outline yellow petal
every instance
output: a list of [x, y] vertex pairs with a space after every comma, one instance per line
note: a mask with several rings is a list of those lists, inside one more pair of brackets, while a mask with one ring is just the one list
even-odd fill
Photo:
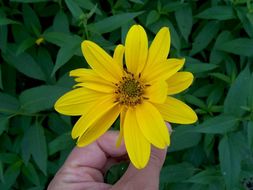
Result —
[[148, 52], [148, 56], [147, 63], [145, 69], [152, 69], [155, 64], [160, 63], [166, 61], [167, 58], [169, 53], [171, 41], [170, 38], [170, 33], [169, 28], [165, 27], [162, 27], [155, 37], [150, 47]]
[[123, 68], [123, 57], [125, 49], [126, 48], [122, 45], [120, 44], [118, 45], [117, 45], [116, 49], [115, 47], [113, 58], [118, 65], [119, 65], [122, 70]]
[[179, 93], [186, 89], [191, 85], [193, 81], [193, 77], [192, 73], [188, 72], [178, 72], [172, 76], [166, 81], [168, 85], [168, 95], [171, 95]]
[[113, 95], [107, 95], [105, 96], [97, 102], [96, 103], [89, 111], [78, 120], [73, 128], [72, 132], [71, 134], [73, 139], [77, 138], [79, 136], [83, 135], [86, 130], [91, 126], [99, 119], [108, 112], [114, 108], [118, 104], [114, 103], [114, 98], [111, 96]]
[[128, 71], [136, 75], [138, 75], [143, 69], [145, 65], [148, 53], [148, 41], [146, 33], [143, 27], [139, 25], [133, 25], [130, 29], [128, 33], [127, 33], [125, 45], [125, 56], [126, 64]]
[[85, 131], [83, 135], [78, 138], [77, 145], [80, 147], [85, 146], [91, 143], [97, 139], [107, 131], [111, 126], [117, 118], [121, 110], [121, 106], [117, 105], [115, 106], [99, 118]]
[[106, 80], [113, 82], [118, 82], [122, 75], [122, 70], [116, 62], [115, 64], [115, 62], [111, 56], [109, 55], [101, 48], [96, 44], [90, 41], [84, 40], [81, 45], [83, 54], [87, 62], [91, 67], [98, 75]]
[[162, 116], [159, 112], [155, 106], [148, 102], [143, 102], [143, 103], [137, 106], [136, 107], [136, 115], [137, 121], [142, 133], [143, 133], [146, 139], [152, 144], [158, 148], [164, 149], [162, 148], [164, 148], [170, 144], [170, 138], [169, 133], [164, 120], [163, 120]]
[[125, 118], [126, 110], [122, 110], [121, 114], [120, 115], [120, 132], [116, 143], [116, 147], [119, 147], [120, 146], [123, 139], [123, 135], [124, 133], [123, 128], [124, 130], [123, 126]]
[[131, 108], [129, 108], [126, 113], [124, 124], [124, 138], [127, 151], [129, 156], [132, 163], [136, 168], [140, 169], [144, 168], [147, 164], [150, 156], [151, 146], [150, 144], [144, 136], [139, 128], [136, 118], [135, 111]]
[[73, 87], [85, 87], [93, 90], [107, 93], [111, 93], [115, 91], [115, 85], [111, 82], [105, 80], [95, 73], [92, 69], [88, 69], [80, 68], [81, 69], [76, 69], [71, 71], [70, 74], [70, 76], [75, 77], [79, 77], [74, 80], [77, 82], [81, 82], [77, 84]]
[[68, 92], [58, 99], [54, 106], [55, 110], [59, 112], [60, 113], [67, 115], [82, 115], [86, 113], [90, 110], [90, 108], [94, 105], [96, 101], [102, 97], [103, 97], [104, 94], [91, 90], [83, 88], [78, 88]]
[[111, 86], [112, 85], [107, 85], [103, 83], [102, 83], [87, 82], [83, 83], [79, 83], [74, 86], [75, 87], [85, 87], [85, 88], [93, 90], [104, 93], [113, 93], [115, 91], [115, 87]]
[[167, 95], [167, 90], [168, 86], [166, 82], [164, 81], [157, 81], [156, 83], [152, 84], [151, 85], [151, 86], [146, 87], [145, 93], [144, 96], [148, 98], [148, 101], [156, 103], [161, 103], [165, 102]]
[[143, 71], [142, 75], [142, 79], [150, 83], [156, 81], [162, 80], [166, 80], [167, 79], [173, 75], [183, 67], [185, 60], [186, 59], [180, 59], [170, 58], [172, 59], [168, 59], [164, 62], [155, 64], [153, 68], [147, 69]]
[[187, 105], [181, 101], [178, 100], [172, 97], [167, 97], [167, 99], [165, 103], [163, 104], [157, 104], [156, 106], [162, 115], [165, 120], [172, 123], [185, 124], [190, 124], [196, 122], [198, 118], [197, 117], [196, 113]]

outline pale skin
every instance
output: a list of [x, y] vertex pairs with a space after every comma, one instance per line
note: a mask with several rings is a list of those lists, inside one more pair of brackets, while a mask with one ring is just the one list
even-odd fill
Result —
[[159, 175], [166, 156], [166, 149], [163, 150], [152, 147], [150, 159], [148, 165], [144, 169], [140, 170], [136, 169], [131, 163], [127, 170], [120, 180], [114, 185], [105, 184], [103, 176], [108, 168], [116, 162], [126, 158], [127, 153], [124, 144], [117, 148], [115, 146], [118, 135], [118, 132], [109, 131], [101, 137], [95, 142], [83, 148], [74, 148], [63, 165], [48, 186], [48, 190], [120, 190], [136, 190], [140, 189], [145, 190], [159, 190]]

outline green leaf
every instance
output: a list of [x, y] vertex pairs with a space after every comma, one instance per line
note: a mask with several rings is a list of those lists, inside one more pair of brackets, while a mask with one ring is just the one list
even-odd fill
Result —
[[198, 132], [212, 134], [223, 134], [228, 132], [234, 129], [237, 125], [239, 121], [240, 120], [235, 117], [230, 115], [218, 115], [220, 116], [213, 117], [204, 121], [203, 123], [199, 125], [195, 128], [194, 132]]
[[194, 174], [196, 170], [192, 164], [184, 162], [186, 163], [181, 163], [173, 165], [167, 165], [162, 168], [160, 176], [160, 181], [161, 185], [169, 183], [172, 183], [181, 182], [188, 179], [189, 178]]
[[201, 134], [195, 133], [194, 132], [194, 126], [181, 126], [174, 129], [173, 128], [173, 132], [171, 136], [171, 145], [168, 149], [168, 152], [172, 152], [186, 149], [192, 147], [196, 146], [200, 141], [201, 139]]
[[224, 43], [223, 44], [219, 44], [216, 48], [219, 50], [224, 51], [230, 53], [231, 53], [242, 56], [253, 56], [253, 51], [251, 49], [253, 46], [253, 39], [245, 38], [238, 38]]
[[6, 190], [4, 189], [10, 189], [11, 186], [15, 183], [18, 176], [20, 172], [20, 167], [22, 163], [22, 162], [19, 161], [15, 163], [12, 163], [12, 165], [8, 167], [4, 173], [4, 178], [5, 182], [4, 183], [0, 183], [0, 189]]
[[38, 123], [36, 122], [34, 125], [30, 126], [30, 127], [26, 132], [28, 136], [29, 140], [26, 145], [31, 152], [30, 152], [36, 164], [42, 172], [46, 175], [47, 173], [47, 147], [46, 140], [43, 127]]
[[208, 63], [193, 63], [195, 64], [188, 63], [190, 64], [185, 64], [185, 70], [190, 71], [188, 72], [199, 73], [210, 71], [215, 69], [220, 66], [217, 65]]
[[27, 3], [35, 3], [44, 2], [48, 2], [51, 0], [10, 0], [10, 2], [14, 2]]
[[54, 65], [50, 54], [46, 48], [42, 48], [42, 47], [38, 49], [38, 54], [36, 58], [38, 59], [36, 59], [46, 77], [46, 81], [51, 84], [55, 82], [55, 77], [51, 77], [51, 73], [53, 69]]
[[19, 107], [19, 101], [15, 98], [14, 97], [4, 93], [0, 92], [0, 113], [10, 114], [12, 113], [16, 113], [19, 109], [20, 105]]
[[0, 161], [0, 182], [4, 183], [5, 182], [4, 177], [3, 168], [3, 164], [1, 160]]
[[188, 41], [188, 38], [192, 29], [193, 23], [192, 9], [191, 6], [183, 6], [183, 7], [175, 12], [175, 16], [177, 23], [178, 26], [181, 33], [186, 41]]
[[81, 15], [82, 15], [84, 14], [82, 10], [75, 1], [71, 0], [65, 0], [65, 2], [68, 8], [74, 17], [74, 18], [79, 19]]
[[18, 55], [22, 53], [27, 49], [31, 47], [35, 44], [36, 39], [31, 37], [32, 38], [28, 38], [23, 41], [18, 47], [16, 54]]
[[19, 98], [20, 99], [21, 109], [26, 112], [30, 113], [34, 113], [42, 111], [49, 109], [52, 109], [56, 100], [68, 90], [68, 89], [61, 87], [57, 86], [43, 85], [42, 86], [38, 86], [34, 88], [29, 89], [22, 92]]
[[72, 46], [67, 46], [61, 47], [57, 54], [56, 61], [55, 65], [51, 74], [51, 76], [53, 76], [57, 70], [70, 60], [71, 58], [75, 53], [77, 51], [80, 49], [80, 44], [82, 43], [78, 43], [76, 44], [72, 44]]
[[21, 24], [19, 22], [6, 18], [0, 18], [0, 26], [2, 26], [10, 24]]
[[7, 43], [8, 37], [7, 39], [8, 31], [8, 27], [6, 26], [0, 26], [0, 49], [3, 50], [1, 51], [5, 53], [7, 48]]
[[227, 189], [233, 189], [233, 187], [237, 185], [239, 181], [240, 167], [242, 156], [243, 154], [242, 149], [244, 148], [242, 145], [244, 138], [240, 133], [236, 133], [229, 135], [230, 136], [225, 135], [220, 142], [219, 147], [219, 158], [220, 162], [221, 172], [225, 180], [225, 182]]
[[155, 22], [160, 18], [160, 14], [155, 10], [153, 10], [149, 12], [147, 16], [146, 22], [146, 26], [147, 26]]
[[178, 2], [168, 2], [168, 3], [163, 6], [162, 5], [162, 10], [160, 10], [164, 13], [174, 12], [175, 11], [182, 8], [184, 6], [186, 6], [186, 3]]
[[253, 74], [252, 72], [249, 84], [248, 97], [248, 104], [251, 110], [253, 110]]
[[233, 7], [229, 6], [215, 6], [206, 9], [200, 13], [196, 15], [196, 18], [206, 19], [210, 19], [225, 20], [235, 19], [236, 17], [234, 13]]
[[53, 28], [54, 32], [55, 32], [68, 33], [66, 34], [70, 33], [69, 30], [69, 24], [68, 19], [66, 15], [63, 11], [60, 10], [56, 15], [54, 18], [53, 24]]
[[38, 186], [40, 184], [40, 180], [38, 175], [34, 167], [30, 162], [27, 166], [23, 166], [21, 172], [22, 170], [22, 173], [27, 179], [33, 183], [33, 184]]
[[95, 5], [92, 1], [88, 0], [84, 0], [86, 1], [80, 0], [74, 0], [80, 7], [85, 9], [89, 11], [93, 10], [95, 7], [95, 11], [94, 9], [95, 13], [99, 14], [97, 15], [102, 15], [101, 9], [100, 11], [98, 7], [97, 6], [97, 2]]
[[207, 168], [207, 169], [200, 172], [193, 176], [189, 179], [188, 178], [187, 182], [192, 183], [196, 183], [200, 184], [207, 185], [215, 183], [219, 183], [217, 182], [222, 181], [222, 176], [220, 172], [220, 171], [215, 168]]
[[5, 116], [1, 116], [0, 114], [0, 136], [3, 132], [4, 131], [5, 131], [8, 125], [9, 121], [9, 117]]
[[50, 142], [48, 147], [49, 149], [49, 155], [52, 155], [57, 152], [62, 150], [67, 149], [74, 146], [74, 142], [71, 137], [70, 133], [68, 132], [69, 133], [65, 133], [57, 137], [57, 138]]
[[123, 13], [122, 13], [105, 18], [95, 23], [90, 24], [89, 23], [88, 28], [92, 33], [93, 31], [101, 34], [113, 31], [114, 30], [121, 27], [121, 26], [130, 21], [136, 17], [145, 12], [143, 11], [139, 11], [141, 12]]
[[247, 106], [247, 102], [249, 86], [250, 77], [251, 77], [249, 69], [249, 67], [246, 67], [238, 76], [234, 82], [231, 86], [224, 102], [224, 113], [233, 115], [240, 116], [245, 112], [242, 108], [243, 106]]
[[249, 16], [247, 16], [251, 13], [244, 14], [248, 11], [247, 10], [245, 7], [240, 7], [239, 6], [235, 7], [236, 9], [235, 8], [238, 18], [240, 19], [241, 23], [242, 24], [244, 29], [248, 35], [252, 38], [253, 38], [253, 25], [251, 21]]
[[250, 146], [252, 150], [253, 146], [253, 121], [249, 121], [247, 125], [247, 136], [249, 148]]
[[3, 89], [3, 83], [2, 80], [3, 82], [2, 77], [2, 68], [0, 64], [0, 89], [4, 90]]
[[22, 16], [23, 14], [24, 23], [29, 30], [35, 32], [33, 33], [37, 35], [38, 36], [39, 36], [41, 32], [41, 28], [40, 21], [35, 11], [27, 4], [23, 4], [23, 12]]
[[214, 21], [210, 21], [205, 25], [203, 27], [194, 39], [193, 46], [192, 44], [192, 49], [190, 53], [190, 55], [194, 55], [199, 52], [203, 50], [203, 49], [207, 47], [212, 40], [217, 34], [220, 28], [220, 26], [219, 22]]
[[19, 55], [15, 55], [14, 52], [9, 51], [8, 53], [2, 55], [6, 62], [10, 64], [10, 65], [14, 67], [19, 71], [29, 77], [40, 80], [45, 80], [45, 76], [43, 72], [38, 64], [29, 53], [23, 53]]

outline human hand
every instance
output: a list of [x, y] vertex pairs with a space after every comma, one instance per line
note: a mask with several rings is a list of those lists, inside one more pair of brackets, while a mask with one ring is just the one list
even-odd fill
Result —
[[164, 162], [166, 154], [166, 149], [163, 150], [152, 147], [150, 159], [148, 165], [144, 169], [138, 170], [130, 163], [128, 169], [119, 181], [115, 185], [111, 185], [104, 183], [103, 173], [114, 163], [120, 161], [127, 153], [123, 143], [119, 148], [114, 147], [118, 136], [118, 132], [109, 131], [101, 137], [95, 142], [83, 148], [74, 148], [62, 167], [60, 169], [48, 186], [48, 190], [121, 190], [137, 190], [141, 189], [146, 190], [159, 190], [159, 179], [160, 171]]

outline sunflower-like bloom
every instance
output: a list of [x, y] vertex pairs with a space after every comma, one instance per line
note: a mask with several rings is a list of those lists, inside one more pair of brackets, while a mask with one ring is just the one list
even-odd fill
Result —
[[197, 119], [195, 112], [188, 106], [182, 102], [170, 96], [178, 93], [189, 87], [193, 80], [193, 75], [189, 72], [178, 72], [184, 65], [185, 59], [177, 59], [173, 58], [167, 59], [170, 47], [170, 33], [167, 27], [160, 28], [149, 48], [147, 34], [141, 25], [133, 25], [127, 34], [125, 43], [125, 47], [122, 45], [118, 45], [115, 50], [113, 57], [107, 54], [103, 49], [93, 42], [86, 40], [82, 42], [81, 47], [84, 57], [92, 69], [88, 69], [82, 68], [71, 71], [70, 76], [75, 77], [76, 82], [75, 89], [67, 93], [58, 99], [55, 105], [55, 109], [59, 112], [66, 115], [74, 115], [81, 116], [74, 126], [72, 132], [72, 138], [77, 140], [77, 145], [81, 147], [90, 144], [107, 131], [120, 114], [120, 132], [117, 144], [119, 145], [123, 138], [130, 159], [134, 166], [139, 169], [144, 168], [148, 162], [150, 156], [151, 144], [156, 147], [162, 149], [170, 144], [170, 136], [165, 121], [173, 123], [186, 124], [194, 123]]

